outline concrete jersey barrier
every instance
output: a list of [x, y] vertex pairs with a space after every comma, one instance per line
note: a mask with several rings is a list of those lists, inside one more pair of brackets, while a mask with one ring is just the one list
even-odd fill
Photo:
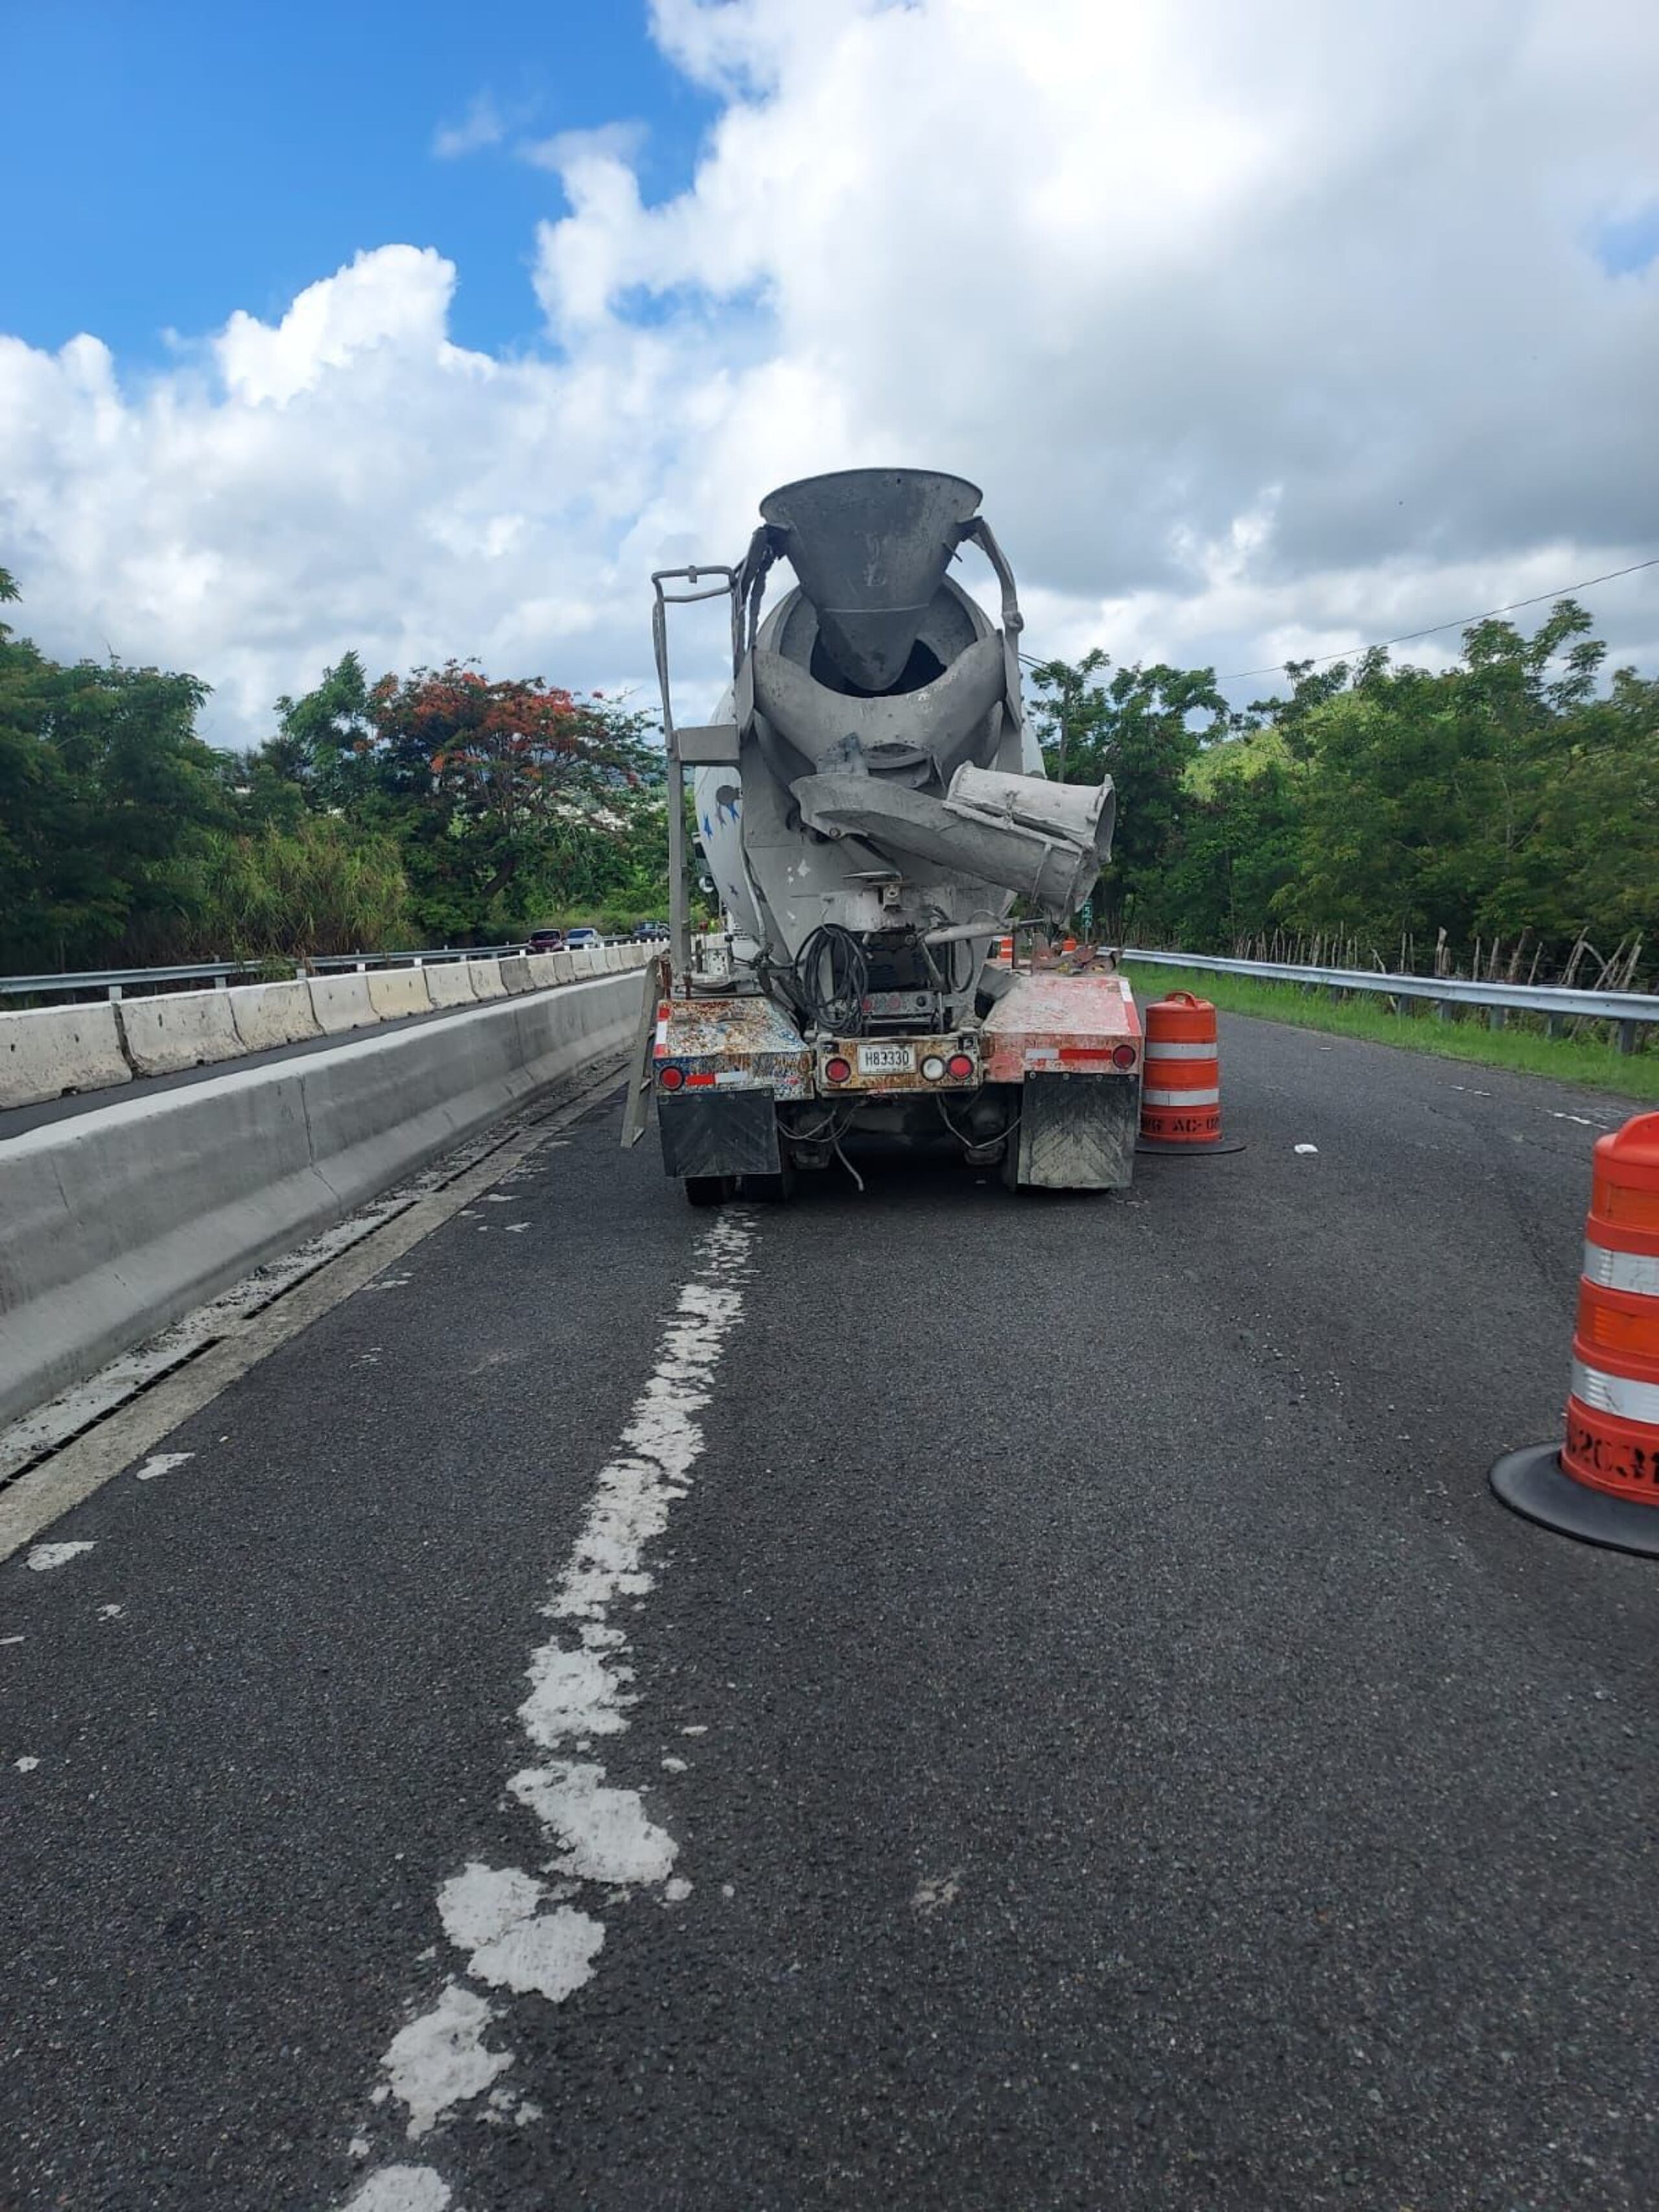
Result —
[[308, 988], [317, 1023], [322, 1033], [332, 1035], [374, 1024], [379, 1018], [369, 994], [367, 974], [360, 972], [314, 975], [308, 979]]
[[0, 1014], [0, 1109], [50, 1102], [70, 1092], [89, 1091], [131, 1082], [133, 1073], [124, 1054], [113, 1006], [106, 1001], [98, 1005], [70, 1006]]
[[303, 979], [290, 981], [232, 988], [228, 992], [233, 1021], [244, 1046], [250, 1053], [315, 1038], [320, 1032], [307, 984]]
[[639, 1019], [639, 983], [623, 976], [515, 999], [279, 1062], [214, 1076], [193, 1085], [128, 1097], [0, 1142], [0, 1424], [12, 1419], [177, 1319], [266, 1260], [329, 1225], [501, 1114], [517, 1099], [632, 1040]]
[[176, 1073], [205, 1064], [239, 1057], [246, 1048], [234, 1024], [228, 990], [211, 989], [123, 1000], [114, 1007], [128, 1059], [136, 1075], [150, 1076]]
[[402, 968], [367, 971], [369, 1000], [378, 1019], [397, 1019], [432, 1011], [424, 969]]
[[433, 963], [425, 969], [431, 1005], [435, 1008], [471, 1006], [477, 1002], [471, 975], [471, 963], [463, 961]]
[[502, 976], [500, 961], [493, 959], [471, 960], [466, 963], [471, 980], [475, 996], [481, 1001], [501, 999], [507, 995], [507, 988]]
[[600, 975], [630, 972], [648, 963], [655, 949], [648, 945], [629, 945], [566, 949], [550, 954], [438, 962], [421, 966], [319, 975], [290, 981], [148, 996], [112, 1003], [0, 1013], [0, 1109], [51, 1102], [65, 1094], [106, 1089], [140, 1076], [165, 1074], [410, 1017], [532, 994]]

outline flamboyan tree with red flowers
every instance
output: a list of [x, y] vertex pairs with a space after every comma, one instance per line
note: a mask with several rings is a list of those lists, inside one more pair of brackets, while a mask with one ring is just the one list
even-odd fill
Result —
[[539, 918], [540, 911], [596, 901], [657, 870], [656, 847], [665, 848], [662, 753], [647, 740], [653, 719], [601, 694], [582, 696], [535, 678], [490, 679], [474, 663], [454, 661], [368, 684], [356, 656], [348, 653], [304, 699], [282, 701], [282, 736], [268, 750], [274, 767], [305, 788], [312, 803], [395, 836], [402, 851], [417, 918], [445, 940], [503, 934]]
[[386, 676], [371, 690], [366, 705], [381, 787], [417, 805], [423, 817], [410, 863], [429, 892], [446, 878], [467, 915], [481, 921], [520, 875], [544, 880], [557, 856], [583, 837], [625, 835], [638, 823], [637, 796], [661, 787], [660, 759], [643, 741], [647, 718], [599, 697], [581, 698], [537, 679], [490, 679], [472, 664], [451, 661], [437, 670], [417, 670], [405, 678]]

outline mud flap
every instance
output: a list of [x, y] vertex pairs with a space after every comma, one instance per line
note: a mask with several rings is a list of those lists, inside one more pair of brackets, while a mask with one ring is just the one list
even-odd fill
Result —
[[659, 1093], [656, 1103], [665, 1173], [677, 1178], [738, 1176], [776, 1176], [781, 1170], [774, 1094], [769, 1088], [670, 1097]]
[[1133, 1076], [1028, 1073], [1022, 1087], [1018, 1183], [1048, 1188], [1118, 1189], [1131, 1185], [1139, 1115], [1139, 1085]]

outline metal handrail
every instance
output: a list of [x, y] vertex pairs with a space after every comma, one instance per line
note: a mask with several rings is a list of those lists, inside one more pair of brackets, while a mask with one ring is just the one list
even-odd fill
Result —
[[1659, 1022], [1659, 995], [1627, 992], [1589, 990], [1559, 985], [1527, 985], [1443, 976], [1427, 977], [1381, 970], [1365, 971], [1298, 963], [1261, 961], [1125, 946], [1120, 957], [1126, 962], [1226, 974], [1399, 998], [1413, 998], [1439, 1005], [1472, 1005], [1498, 1012], [1529, 1012], [1552, 1018], [1553, 1022], [1571, 1018], [1611, 1021], [1620, 1025], [1620, 1049], [1633, 1050], [1635, 1025]]

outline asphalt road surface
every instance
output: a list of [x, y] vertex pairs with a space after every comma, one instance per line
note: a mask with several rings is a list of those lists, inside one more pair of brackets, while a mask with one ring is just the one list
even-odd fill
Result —
[[1626, 1109], [1543, 1083], [1233, 1018], [1222, 1030], [1233, 1158], [1144, 1163], [1127, 1197], [1013, 1197], [964, 1171], [833, 1177], [786, 1209], [690, 1210], [606, 1102], [234, 1383], [134, 1466], [43, 1534], [88, 1549], [0, 1566], [4, 1711], [0, 2203], [11, 2208], [374, 2208], [376, 2212], [857, 2207], [1364, 2208], [1545, 2212], [1659, 2203], [1655, 1691], [1659, 1565], [1561, 1540], [1504, 1513], [1485, 1485], [1498, 1451], [1559, 1433], [1591, 1142]]

